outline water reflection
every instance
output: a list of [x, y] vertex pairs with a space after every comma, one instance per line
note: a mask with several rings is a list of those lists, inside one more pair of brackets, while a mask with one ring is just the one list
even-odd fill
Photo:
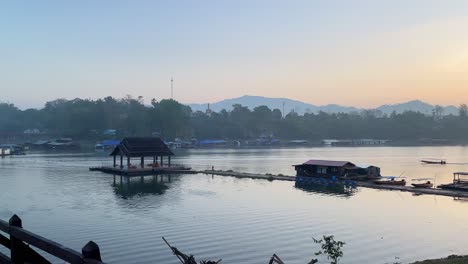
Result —
[[168, 183], [172, 183], [173, 175], [155, 175], [151, 176], [131, 177], [115, 175], [114, 174], [112, 186], [114, 188], [114, 192], [123, 199], [127, 199], [136, 195], [140, 196], [145, 195], [160, 195], [164, 194], [167, 189], [169, 189]]
[[[99, 172], [90, 172], [87, 168], [109, 163], [109, 156], [93, 153], [66, 153], [50, 152], [8, 157], [0, 160], [0, 219], [8, 219], [14, 212], [26, 220], [28, 229], [77, 249], [83, 246], [83, 241], [94, 240], [101, 246], [104, 261], [111, 263], [176, 263], [160, 237], [165, 236], [193, 254], [204, 258], [221, 257], [228, 263], [250, 263], [268, 258], [274, 251], [291, 263], [302, 263], [311, 256], [311, 237], [332, 234], [338, 239], [346, 242], [344, 264], [373, 263], [395, 263], [394, 256], [400, 256], [399, 262], [410, 263], [420, 259], [441, 257], [450, 254], [466, 254], [467, 236], [459, 235], [468, 233], [468, 227], [459, 223], [468, 223], [468, 204], [464, 199], [429, 195], [413, 196], [409, 193], [377, 190], [362, 188], [348, 190], [343, 186], [294, 186], [293, 182], [255, 180], [201, 175], [171, 175], [171, 179], [149, 176], [132, 178], [128, 182], [123, 178]], [[381, 167], [385, 175], [399, 175], [404, 171], [407, 179], [434, 178], [435, 184], [452, 182], [454, 171], [467, 171], [468, 165], [425, 166], [420, 164], [419, 159], [430, 157], [440, 157], [452, 162], [467, 162], [468, 147], [380, 147], [344, 148], [204, 150], [192, 149], [178, 155], [176, 163], [189, 164], [196, 169], [231, 169], [244, 172], [295, 175], [292, 165], [313, 158], [336, 160], [350, 160], [359, 164], [373, 164]], [[273, 229], [275, 239], [271, 239]]]
[[459, 202], [468, 202], [468, 197], [454, 197], [453, 200]]
[[357, 189], [349, 185], [347, 185], [338, 182], [334, 183], [324, 183], [308, 181], [308, 182], [305, 181], [301, 182], [296, 182], [295, 185], [296, 188], [308, 192], [333, 195], [336, 196], [350, 197], [355, 193]]

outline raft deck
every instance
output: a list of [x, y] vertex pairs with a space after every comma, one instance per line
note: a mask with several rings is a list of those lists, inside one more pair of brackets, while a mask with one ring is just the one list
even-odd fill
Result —
[[[96, 167], [88, 168], [92, 171], [99, 171], [112, 174], [132, 177], [133, 176], [140, 176], [162, 174], [202, 174], [224, 176], [228, 176], [240, 178], [261, 179], [273, 181], [273, 180], [288, 181], [296, 181], [296, 176], [284, 175], [245, 173], [232, 171], [212, 170], [194, 170], [183, 166], [161, 167], [129, 168], [131, 169], [117, 167], [103, 166], [101, 167]], [[461, 197], [468, 198], [468, 188], [445, 189], [435, 188], [417, 188], [410, 186], [402, 186], [380, 185], [370, 181], [367, 182], [363, 181], [353, 181], [353, 186], [367, 188], [383, 190], [399, 191], [410, 192], [416, 194], [422, 194], [437, 195], [455, 197]], [[345, 181], [338, 181], [338, 183], [345, 183]]]
[[119, 167], [103, 166], [98, 167], [92, 167], [88, 169], [91, 171], [98, 171], [111, 174], [129, 176], [140, 176], [160, 174], [174, 174], [183, 173], [185, 174], [196, 173], [190, 168], [182, 166], [160, 167], [143, 167], [129, 168], [125, 167], [123, 168]]
[[[402, 186], [380, 185], [370, 182], [360, 181], [356, 181], [354, 186], [360, 187], [383, 190], [401, 191], [414, 193], [417, 194], [422, 194], [437, 195], [455, 197], [468, 197], [468, 189], [463, 190], [459, 189], [455, 189], [451, 190], [447, 189], [431, 188], [417, 188], [410, 186]], [[295, 176], [281, 175], [260, 174], [248, 173], [244, 173], [231, 171], [209, 170], [203, 170], [201, 171], [196, 171], [196, 173], [212, 175], [226, 176], [230, 176], [240, 178], [246, 178], [259, 179], [272, 180], [293, 181], [297, 180]]]

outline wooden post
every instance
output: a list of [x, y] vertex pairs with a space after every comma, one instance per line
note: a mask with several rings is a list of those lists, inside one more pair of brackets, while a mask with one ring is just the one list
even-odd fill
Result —
[[156, 156], [153, 156], [153, 164], [157, 163], [156, 162]]
[[116, 157], [114, 154], [113, 159], [113, 167], [116, 167]]
[[[10, 243], [11, 257], [11, 261], [16, 264], [23, 264], [25, 261], [25, 257], [26, 253], [24, 250], [25, 246], [22, 241], [16, 238], [10, 234]], [[9, 220], [9, 225], [15, 227], [22, 228], [22, 221], [15, 213]]]
[[89, 259], [93, 260], [102, 261], [99, 247], [95, 242], [91, 241], [89, 241], [82, 249], [82, 254], [85, 259]]
[[120, 155], [120, 168], [123, 168], [123, 157], [124, 156]]
[[144, 157], [141, 157], [141, 167], [144, 168]]
[[127, 157], [127, 169], [130, 169], [130, 157]]
[[168, 156], [168, 166], [171, 167], [171, 156]]
[[161, 156], [161, 167], [163, 167], [163, 156]]

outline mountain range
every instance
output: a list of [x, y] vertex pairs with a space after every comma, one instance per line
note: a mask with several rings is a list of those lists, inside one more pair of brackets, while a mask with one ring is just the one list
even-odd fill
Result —
[[[344, 106], [333, 104], [319, 106], [296, 100], [285, 98], [274, 98], [266, 97], [245, 95], [237, 98], [227, 99], [217, 102], [209, 104], [210, 110], [218, 112], [225, 108], [227, 111], [232, 110], [234, 104], [240, 104], [247, 107], [251, 110], [258, 106], [264, 105], [269, 107], [271, 109], [278, 109], [283, 111], [283, 104], [284, 106], [284, 112], [287, 113], [294, 111], [301, 115], [305, 113], [317, 113], [321, 111], [329, 113], [345, 113], [358, 112], [369, 109]], [[380, 106], [374, 109], [380, 111], [384, 114], [391, 114], [392, 112], [401, 113], [407, 111], [411, 111], [420, 112], [424, 114], [431, 115], [435, 105], [430, 104], [419, 100], [414, 100], [396, 104], [388, 104]], [[451, 114], [456, 115], [458, 114], [458, 108], [454, 106], [442, 106], [442, 114], [447, 115]], [[203, 104], [189, 104], [193, 111], [206, 111], [208, 107], [208, 102]]]

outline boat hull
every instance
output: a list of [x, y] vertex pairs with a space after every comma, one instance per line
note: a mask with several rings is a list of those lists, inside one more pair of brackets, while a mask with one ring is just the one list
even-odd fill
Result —
[[378, 180], [380, 181], [374, 181], [375, 184], [382, 185], [399, 186], [404, 186], [406, 185], [406, 181], [402, 180], [398, 181], [384, 181]]
[[421, 160], [422, 163], [427, 164], [433, 164], [442, 165], [446, 164], [446, 161], [435, 161]]
[[422, 184], [413, 183], [412, 186], [416, 188], [432, 188], [433, 186], [433, 184], [431, 183], [420, 183]]

